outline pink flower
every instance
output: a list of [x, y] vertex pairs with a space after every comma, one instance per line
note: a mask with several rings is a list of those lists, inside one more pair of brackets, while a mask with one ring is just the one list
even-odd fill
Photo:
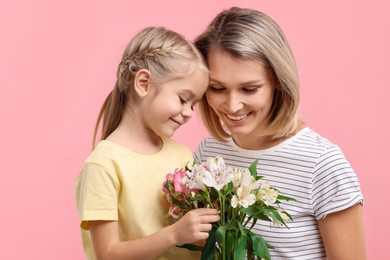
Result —
[[182, 212], [181, 209], [177, 206], [170, 206], [168, 214], [170, 215], [168, 216], [173, 216], [171, 217], [178, 219]]
[[175, 192], [179, 192], [184, 193], [187, 199], [189, 197], [192, 190], [188, 186], [183, 180], [183, 179], [186, 175], [186, 171], [183, 169], [176, 169], [173, 176], [173, 181]]
[[[162, 191], [166, 194], [168, 195], [169, 194], [167, 188], [166, 190], [167, 182], [172, 182], [174, 178], [174, 175], [170, 173], [169, 172], [166, 176], [166, 180], [164, 181]], [[168, 187], [170, 186], [168, 183]]]

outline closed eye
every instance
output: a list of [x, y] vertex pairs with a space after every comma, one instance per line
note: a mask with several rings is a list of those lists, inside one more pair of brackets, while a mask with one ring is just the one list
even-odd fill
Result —
[[245, 92], [250, 94], [258, 92], [258, 91], [260, 87], [254, 87], [250, 88], [243, 88], [242, 90]]
[[223, 87], [219, 87], [212, 85], [210, 85], [209, 88], [209, 90], [213, 91], [211, 92], [215, 92], [219, 93], [217, 92], [221, 92], [227, 89]]
[[181, 97], [179, 95], [180, 102], [183, 104], [187, 104], [187, 101]]
[[[186, 105], [188, 103], [187, 100], [186, 100], [179, 96], [180, 102], [184, 105]], [[194, 111], [194, 107], [196, 104], [197, 103], [191, 105], [191, 110]]]

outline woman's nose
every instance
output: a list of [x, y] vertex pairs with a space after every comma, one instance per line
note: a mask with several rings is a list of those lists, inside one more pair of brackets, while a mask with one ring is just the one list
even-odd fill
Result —
[[231, 113], [235, 113], [237, 112], [243, 108], [243, 103], [242, 99], [239, 94], [234, 93], [230, 93], [228, 97], [225, 102], [225, 105], [229, 112]]

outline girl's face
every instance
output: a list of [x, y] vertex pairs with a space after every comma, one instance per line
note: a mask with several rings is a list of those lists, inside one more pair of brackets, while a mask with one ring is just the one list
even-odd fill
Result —
[[169, 81], [157, 86], [153, 86], [143, 102], [148, 102], [146, 105], [146, 110], [143, 114], [144, 121], [147, 128], [159, 136], [171, 137], [178, 128], [189, 120], [192, 116], [194, 105], [200, 100], [207, 88], [209, 80], [209, 76], [207, 72], [195, 70], [191, 74], [185, 77]]
[[208, 103], [224, 123], [225, 127], [229, 130], [233, 138], [238, 145], [244, 148], [253, 146], [258, 140], [261, 135], [262, 130], [266, 129], [274, 94], [275, 86], [275, 80], [272, 72], [259, 62], [252, 61], [236, 58], [225, 52], [217, 50], [213, 50], [209, 53], [208, 60], [210, 71], [210, 85], [206, 93]]

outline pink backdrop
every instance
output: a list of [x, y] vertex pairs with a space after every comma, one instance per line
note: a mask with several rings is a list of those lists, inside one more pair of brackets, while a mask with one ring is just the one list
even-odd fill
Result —
[[[373, 0], [283, 1], [279, 0], [205, 1], [186, 0], [158, 1], [102, 1], [0, 0], [0, 116], [2, 123], [0, 129], [1, 143], [0, 204], [3, 209], [1, 213], [0, 259], [83, 259], [73, 191], [73, 186], [79, 170], [91, 147], [91, 137], [97, 112], [103, 100], [114, 84], [116, 67], [125, 46], [132, 35], [144, 26], [161, 25], [176, 30], [191, 38], [201, 32], [216, 13], [233, 5], [256, 8], [269, 14], [284, 28], [294, 51], [299, 68], [302, 85], [301, 113], [311, 127], [341, 146], [357, 173], [365, 196], [365, 219], [369, 259], [387, 259], [390, 231], [387, 220], [389, 212], [386, 192], [390, 184], [389, 171], [385, 163], [388, 157], [390, 125], [388, 113], [390, 109], [389, 100], [390, 21], [388, 17], [389, 1]], [[199, 140], [207, 134], [197, 116], [174, 136], [194, 149]]]

